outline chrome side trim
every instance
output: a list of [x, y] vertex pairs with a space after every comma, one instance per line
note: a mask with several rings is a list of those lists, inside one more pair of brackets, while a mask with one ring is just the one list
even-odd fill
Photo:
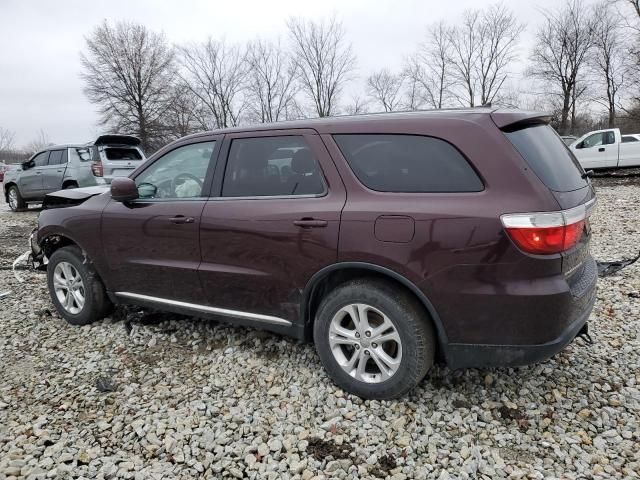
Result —
[[219, 308], [167, 299], [128, 292], [115, 292], [116, 296], [138, 300], [140, 300], [198, 311], [203, 312], [244, 319], [277, 325], [290, 326], [292, 325], [290, 321], [277, 317], [266, 315]]

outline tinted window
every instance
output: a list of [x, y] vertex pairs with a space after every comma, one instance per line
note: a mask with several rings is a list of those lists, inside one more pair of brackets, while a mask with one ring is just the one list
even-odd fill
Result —
[[34, 164], [34, 166], [38, 167], [47, 165], [47, 161], [49, 154], [48, 150], [47, 152], [42, 152], [37, 155], [32, 161]]
[[445, 141], [432, 137], [409, 135], [393, 135], [356, 134], [352, 135], [334, 135], [334, 138], [354, 173], [365, 186], [374, 190], [388, 192], [476, 192], [483, 190], [483, 184], [473, 169], [459, 151]]
[[318, 162], [302, 136], [283, 136], [281, 137], [271, 137], [236, 139], [232, 141], [225, 173], [222, 195], [229, 197], [277, 196], [304, 195], [321, 195], [324, 191], [324, 184]]
[[139, 175], [135, 179], [141, 198], [193, 198], [202, 196], [206, 176], [216, 142], [204, 142], [178, 147], [161, 157]]
[[142, 156], [140, 152], [136, 149], [132, 148], [117, 148], [111, 147], [104, 150], [107, 160], [141, 160]]
[[575, 158], [552, 128], [547, 125], [538, 125], [510, 132], [505, 132], [506, 136], [540, 179], [551, 189], [557, 191], [572, 191], [583, 187], [588, 183], [582, 176], [583, 171]]
[[54, 150], [56, 151], [51, 151], [50, 154], [48, 162], [49, 165], [57, 165], [62, 163], [63, 154], [63, 150]]
[[636, 142], [640, 141], [636, 138], [631, 136], [623, 136], [622, 139], [622, 143], [629, 143]]

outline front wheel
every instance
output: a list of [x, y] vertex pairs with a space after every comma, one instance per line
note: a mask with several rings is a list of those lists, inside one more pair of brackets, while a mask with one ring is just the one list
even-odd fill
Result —
[[8, 201], [10, 209], [15, 212], [25, 208], [26, 205], [21, 195], [17, 186], [14, 185], [9, 188], [8, 195]]
[[85, 325], [96, 321], [104, 317], [111, 305], [101, 281], [80, 249], [74, 246], [67, 246], [55, 251], [51, 256], [47, 268], [48, 287], [53, 304], [60, 315], [69, 323], [75, 325]]
[[408, 292], [387, 282], [378, 280], [358, 280], [344, 284], [328, 294], [319, 307], [314, 325], [314, 339], [319, 356], [330, 377], [345, 390], [366, 399], [390, 399], [404, 395], [420, 382], [434, 363], [436, 338], [430, 318], [418, 300]]

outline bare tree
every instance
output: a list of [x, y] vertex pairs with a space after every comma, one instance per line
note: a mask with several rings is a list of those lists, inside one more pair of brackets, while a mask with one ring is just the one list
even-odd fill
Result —
[[450, 36], [452, 47], [452, 54], [451, 59], [453, 74], [459, 89], [455, 96], [461, 105], [475, 106], [477, 83], [477, 79], [475, 75], [478, 53], [480, 39], [479, 38], [480, 11], [476, 10], [469, 10], [464, 13], [462, 25], [454, 28], [450, 31]]
[[224, 41], [216, 41], [210, 38], [202, 43], [180, 47], [180, 61], [183, 68], [182, 74], [184, 83], [199, 101], [202, 107], [199, 112], [199, 117], [202, 128], [206, 129], [231, 127], [239, 125], [241, 117], [247, 106], [245, 94], [247, 86], [247, 70], [246, 52], [238, 45], [229, 45]]
[[169, 106], [166, 113], [166, 118], [164, 122], [167, 129], [167, 134], [169, 138], [176, 139], [195, 133], [200, 129], [200, 125], [198, 113], [198, 100], [185, 83], [179, 82], [174, 87]]
[[382, 106], [385, 112], [397, 111], [401, 104], [401, 89], [403, 85], [403, 76], [400, 74], [394, 74], [385, 68], [370, 75], [367, 80], [367, 87], [368, 95]]
[[11, 131], [0, 126], [0, 151], [9, 150], [13, 149], [15, 134]]
[[335, 18], [318, 22], [295, 18], [291, 18], [287, 24], [293, 49], [293, 57], [297, 67], [302, 90], [312, 102], [316, 114], [320, 117], [330, 116], [338, 111], [338, 102], [343, 89], [355, 67], [356, 58], [352, 52], [352, 48], [345, 38], [345, 30], [342, 24]]
[[569, 0], [560, 9], [544, 12], [544, 23], [537, 32], [536, 39], [536, 44], [531, 55], [532, 64], [529, 73], [543, 82], [546, 96], [550, 94], [559, 96], [561, 100], [560, 121], [558, 127], [561, 134], [567, 134], [569, 123], [569, 114], [575, 111], [575, 103], [579, 96], [577, 86], [579, 76], [584, 70], [586, 66], [587, 56], [593, 45], [593, 27], [588, 10], [580, 0]]
[[478, 51], [478, 57], [476, 65], [476, 73], [480, 94], [480, 101], [481, 105], [492, 104], [510, 73], [510, 67], [515, 59], [517, 51], [517, 42], [524, 28], [517, 20], [514, 13], [501, 4], [495, 4], [482, 12], [480, 26], [480, 41]]
[[625, 83], [627, 67], [625, 42], [621, 28], [621, 18], [608, 0], [604, 0], [592, 6], [594, 22], [593, 31], [594, 54], [590, 57], [591, 66], [595, 72], [597, 85], [603, 87], [597, 89], [599, 94], [594, 97], [595, 101], [605, 106], [608, 113], [608, 126], [611, 128], [615, 126], [616, 112], [621, 89]]
[[91, 102], [98, 105], [102, 116], [101, 123], [115, 130], [124, 130], [139, 136], [145, 149], [153, 149], [158, 146], [165, 129], [162, 123], [171, 93], [174, 74], [174, 51], [168, 46], [164, 35], [150, 31], [143, 25], [127, 22], [119, 22], [113, 27], [106, 21], [94, 29], [90, 36], [86, 38], [87, 54], [80, 54], [83, 70], [81, 75], [85, 82], [85, 93]]
[[513, 12], [501, 4], [495, 4], [484, 10], [470, 10], [464, 13], [462, 24], [450, 30], [450, 38], [453, 53], [451, 57], [453, 71], [459, 87], [457, 97], [460, 104], [474, 106], [478, 101], [482, 105], [492, 103], [510, 74], [510, 68], [515, 59], [518, 40], [524, 28], [517, 20]]
[[26, 145], [25, 150], [30, 154], [36, 153], [38, 151], [43, 149], [48, 146], [52, 144], [48, 136], [44, 131], [45, 130], [40, 129], [37, 133], [35, 138]]
[[345, 106], [345, 112], [349, 115], [355, 115], [364, 114], [369, 112], [369, 102], [364, 98], [356, 94], [351, 97], [351, 102]]
[[449, 98], [454, 81], [452, 74], [452, 64], [451, 59], [453, 55], [450, 30], [443, 21], [428, 28], [426, 40], [419, 45], [417, 52], [408, 59], [405, 66], [406, 90], [405, 89], [406, 106], [412, 110], [419, 108], [425, 101], [430, 107], [439, 109], [444, 107]]
[[248, 88], [251, 101], [249, 108], [254, 118], [263, 123], [295, 118], [297, 114], [296, 96], [298, 89], [296, 82], [297, 68], [287, 52], [282, 48], [280, 43], [273, 43], [258, 39], [249, 45], [247, 57], [250, 78]]

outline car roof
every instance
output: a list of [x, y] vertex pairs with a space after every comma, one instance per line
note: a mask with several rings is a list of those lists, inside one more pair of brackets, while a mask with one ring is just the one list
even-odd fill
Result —
[[476, 116], [491, 115], [499, 128], [525, 119], [548, 117], [544, 113], [513, 109], [499, 109], [488, 107], [474, 107], [472, 108], [444, 109], [412, 111], [385, 113], [387, 112], [352, 115], [345, 115], [264, 123], [245, 126], [219, 129], [193, 134], [184, 138], [195, 138], [203, 136], [231, 133], [309, 128], [314, 129], [321, 133], [331, 133], [332, 128], [348, 125], [356, 130], [360, 127], [365, 127], [372, 123], [381, 123], [402, 120], [413, 120], [417, 121], [449, 118], [468, 119]]
[[74, 148], [87, 147], [87, 144], [61, 144], [57, 145], [54, 145], [48, 146], [39, 151], [40, 152], [62, 149], [67, 148]]

